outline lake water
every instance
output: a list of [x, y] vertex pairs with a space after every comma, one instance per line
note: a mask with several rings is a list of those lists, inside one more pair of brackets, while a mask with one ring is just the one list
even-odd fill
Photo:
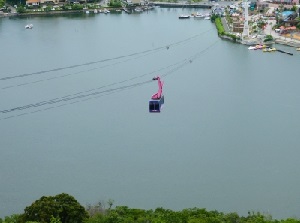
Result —
[[[64, 192], [74, 196], [82, 205], [113, 199], [115, 205], [126, 205], [133, 208], [153, 209], [161, 207], [177, 210], [196, 207], [246, 215], [248, 211], [258, 211], [270, 214], [276, 218], [299, 217], [300, 201], [300, 118], [300, 77], [298, 69], [300, 55], [295, 49], [282, 46], [275, 47], [293, 52], [294, 56], [277, 53], [264, 53], [260, 51], [249, 51], [246, 46], [220, 40], [212, 23], [206, 20], [179, 20], [177, 15], [192, 13], [194, 9], [157, 9], [141, 14], [105, 14], [50, 17], [0, 18], [1, 61], [0, 84], [0, 217], [22, 212], [24, 208], [43, 195], [54, 195]], [[148, 113], [148, 101], [157, 88], [157, 82], [147, 82], [157, 75], [163, 76], [164, 83], [165, 106], [160, 114]], [[25, 30], [25, 24], [34, 24], [33, 30]]]

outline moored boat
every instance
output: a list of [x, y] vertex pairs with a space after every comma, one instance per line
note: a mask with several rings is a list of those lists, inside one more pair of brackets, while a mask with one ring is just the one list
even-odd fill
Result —
[[275, 52], [276, 50], [276, 48], [265, 48], [264, 47], [263, 52]]
[[195, 16], [193, 17], [196, 19], [204, 19], [205, 17], [205, 15], [198, 12], [197, 12]]
[[179, 19], [189, 19], [190, 17], [190, 15], [181, 15], [180, 14]]
[[143, 12], [143, 9], [138, 7], [137, 7], [133, 10], [136, 12]]

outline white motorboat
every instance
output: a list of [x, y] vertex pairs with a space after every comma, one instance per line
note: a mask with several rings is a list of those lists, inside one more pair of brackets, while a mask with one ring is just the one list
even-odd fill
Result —
[[206, 16], [198, 12], [197, 13], [194, 17], [196, 19], [204, 19], [205, 17]]
[[25, 29], [32, 29], [33, 28], [33, 24], [27, 24], [25, 27]]
[[256, 50], [257, 49], [256, 46], [251, 46], [247, 48], [250, 50]]
[[141, 8], [137, 7], [133, 10], [136, 12], [143, 12], [143, 10]]

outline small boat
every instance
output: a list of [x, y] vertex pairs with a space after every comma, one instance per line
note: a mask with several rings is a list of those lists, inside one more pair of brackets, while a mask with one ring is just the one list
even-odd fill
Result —
[[190, 17], [190, 15], [181, 15], [180, 14], [179, 19], [189, 19]]
[[87, 10], [86, 13], [87, 14], [91, 13]]
[[269, 47], [268, 52], [275, 52], [276, 50], [276, 48], [270, 48]]
[[250, 50], [255, 50], [257, 48], [255, 46], [251, 46], [247, 48]]
[[142, 9], [138, 7], [137, 7], [133, 10], [136, 12], [143, 12], [143, 9]]
[[103, 12], [106, 14], [111, 12], [110, 11], [106, 9], [105, 8]]
[[144, 9], [147, 10], [152, 10], [156, 7], [152, 6], [148, 6]]
[[124, 12], [130, 14], [131, 12], [131, 11], [125, 8], [123, 8]]
[[261, 45], [256, 45], [255, 48], [258, 49], [263, 49], [263, 46]]
[[276, 48], [265, 48], [264, 47], [263, 52], [275, 52], [276, 50]]
[[25, 29], [32, 29], [33, 28], [33, 24], [27, 24], [25, 27]]
[[205, 18], [204, 16], [204, 20], [210, 20], [210, 16], [206, 16]]
[[300, 47], [295, 49], [298, 51], [300, 51]]
[[204, 19], [205, 17], [206, 16], [200, 13], [198, 11], [194, 17], [196, 19]]
[[97, 14], [98, 12], [98, 10], [96, 9], [94, 9], [94, 13]]

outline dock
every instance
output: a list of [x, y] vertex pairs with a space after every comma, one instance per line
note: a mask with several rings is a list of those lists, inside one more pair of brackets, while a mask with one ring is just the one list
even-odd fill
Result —
[[162, 7], [160, 8], [200, 8], [211, 9], [213, 5], [209, 3], [195, 3], [191, 4], [183, 3], [177, 3], [161, 2], [154, 2], [152, 3], [156, 6]]

